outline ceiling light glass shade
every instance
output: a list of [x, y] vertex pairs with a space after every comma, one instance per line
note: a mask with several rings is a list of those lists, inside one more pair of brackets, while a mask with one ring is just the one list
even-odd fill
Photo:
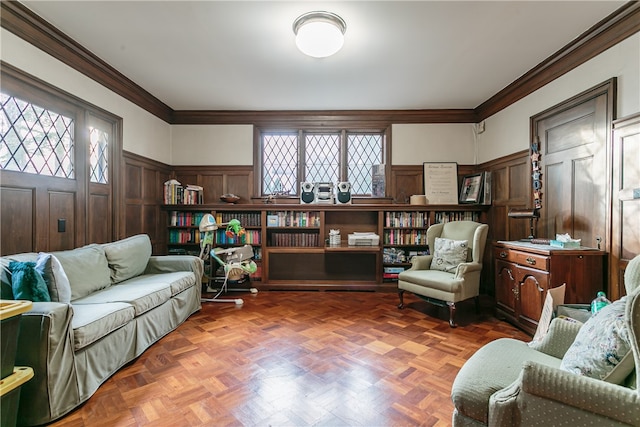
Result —
[[300, 16], [294, 21], [293, 30], [296, 37], [296, 44], [299, 50], [305, 54], [312, 57], [321, 58], [330, 56], [336, 53], [342, 48], [344, 41], [344, 34], [346, 30], [346, 24], [344, 20], [337, 15], [329, 12], [319, 11], [309, 12]]

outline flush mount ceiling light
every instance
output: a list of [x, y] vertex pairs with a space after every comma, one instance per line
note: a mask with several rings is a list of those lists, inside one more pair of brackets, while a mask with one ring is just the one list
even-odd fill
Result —
[[321, 58], [330, 56], [336, 53], [342, 48], [344, 41], [344, 34], [346, 30], [346, 23], [341, 17], [331, 12], [319, 11], [314, 11], [303, 14], [296, 19], [293, 24], [293, 30], [296, 37], [296, 44], [299, 50], [305, 54], [312, 57]]

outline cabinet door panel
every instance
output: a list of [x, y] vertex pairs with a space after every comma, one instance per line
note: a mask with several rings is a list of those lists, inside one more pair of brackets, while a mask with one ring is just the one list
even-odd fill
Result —
[[548, 274], [541, 271], [519, 266], [518, 271], [517, 279], [519, 287], [519, 295], [520, 309], [518, 319], [524, 326], [535, 331], [541, 313], [548, 286]]
[[515, 315], [516, 296], [514, 291], [516, 290], [515, 267], [513, 264], [498, 260], [496, 260], [496, 302], [499, 308], [511, 316]]

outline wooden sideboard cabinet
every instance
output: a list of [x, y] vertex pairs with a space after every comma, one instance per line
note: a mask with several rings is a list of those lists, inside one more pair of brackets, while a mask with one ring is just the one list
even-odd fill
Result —
[[565, 303], [589, 303], [595, 296], [598, 291], [606, 289], [605, 274], [605, 252], [589, 248], [571, 249], [556, 248], [546, 245], [533, 244], [526, 242], [516, 242], [500, 241], [494, 244], [496, 311], [497, 316], [505, 319], [529, 333], [534, 334], [537, 327], [547, 290], [566, 284]]

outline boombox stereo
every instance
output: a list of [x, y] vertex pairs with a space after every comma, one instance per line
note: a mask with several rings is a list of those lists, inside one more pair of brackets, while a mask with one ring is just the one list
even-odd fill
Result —
[[300, 198], [301, 204], [307, 204], [314, 203], [316, 196], [314, 187], [315, 187], [313, 183], [309, 182], [302, 182], [301, 185]]
[[339, 182], [337, 188], [337, 192], [336, 203], [341, 204], [351, 204], [351, 184], [348, 182]]

